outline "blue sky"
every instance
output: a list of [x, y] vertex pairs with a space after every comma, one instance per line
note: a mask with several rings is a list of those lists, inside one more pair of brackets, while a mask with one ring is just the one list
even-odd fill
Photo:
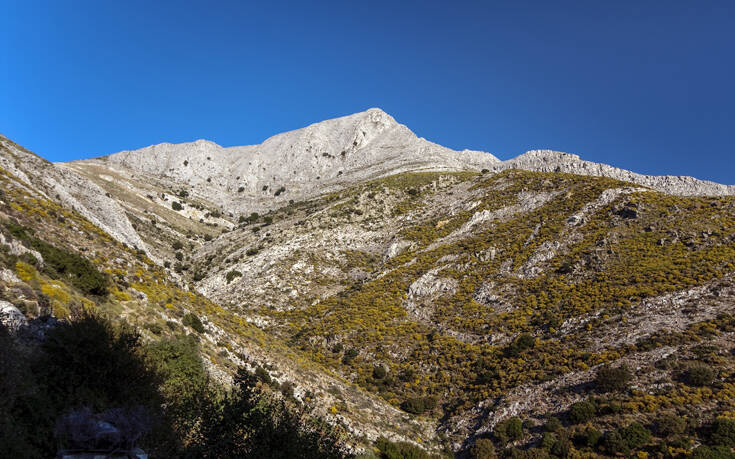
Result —
[[505, 160], [533, 148], [547, 148], [576, 153], [587, 159], [654, 174], [686, 174], [735, 185], [734, 138], [735, 128], [735, 1], [507, 2], [284, 2], [16, 1], [5, 1], [0, 49], [4, 68], [0, 75], [0, 132], [50, 160], [59, 161], [101, 155], [161, 142], [180, 142], [206, 138], [226, 146], [258, 143], [273, 134], [378, 106], [419, 135], [452, 148], [485, 150]]

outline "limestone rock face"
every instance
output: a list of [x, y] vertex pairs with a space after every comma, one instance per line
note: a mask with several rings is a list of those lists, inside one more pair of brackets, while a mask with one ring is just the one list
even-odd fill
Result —
[[602, 164], [583, 160], [577, 155], [547, 150], [532, 150], [510, 160], [504, 162], [494, 170], [520, 169], [544, 172], [559, 172], [593, 176], [601, 176], [634, 183], [652, 188], [656, 190], [675, 195], [735, 195], [735, 185], [729, 186], [685, 176], [654, 176], [644, 175]]
[[132, 174], [146, 174], [158, 179], [163, 178], [191, 188], [193, 193], [219, 205], [225, 210], [257, 209], [262, 210], [292, 199], [298, 200], [368, 179], [401, 172], [423, 170], [477, 170], [501, 163], [498, 159], [488, 153], [467, 150], [460, 152], [449, 149], [420, 138], [382, 110], [374, 108], [367, 111], [314, 124], [307, 127], [273, 136], [258, 145], [227, 147], [205, 140], [179, 144], [162, 143], [137, 150], [123, 151], [109, 156], [75, 162], [70, 166], [83, 168], [92, 164], [100, 164]]
[[28, 321], [22, 312], [12, 304], [6, 301], [0, 301], [0, 323], [8, 329], [12, 331], [15, 331], [27, 325]]
[[61, 164], [53, 164], [19, 146], [5, 137], [0, 136], [0, 166], [22, 181], [22, 185], [41, 198], [56, 202], [76, 210], [91, 222], [121, 242], [144, 250], [148, 249], [133, 227], [121, 205], [96, 184]]

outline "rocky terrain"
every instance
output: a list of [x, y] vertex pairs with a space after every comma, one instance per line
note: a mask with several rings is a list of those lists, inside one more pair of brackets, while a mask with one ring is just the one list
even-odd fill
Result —
[[[151, 341], [172, 334], [198, 334], [211, 374], [226, 382], [236, 366], [265, 367], [275, 383], [293, 382], [297, 399], [315, 399], [323, 414], [352, 433], [358, 450], [383, 436], [435, 451], [465, 452], [489, 438], [496, 449], [568, 449], [612, 455], [623, 452], [607, 440], [587, 444], [577, 438], [592, 428], [611, 438], [634, 423], [648, 426], [653, 441], [628, 447], [628, 452], [687, 451], [708, 440], [708, 426], [716, 418], [735, 414], [733, 335], [735, 328], [735, 188], [686, 177], [651, 177], [581, 160], [577, 155], [535, 150], [503, 163], [488, 153], [450, 150], [419, 138], [381, 110], [375, 109], [270, 137], [258, 146], [224, 148], [207, 141], [176, 145], [164, 144], [66, 164], [51, 164], [2, 137], [0, 163], [3, 175], [2, 245], [5, 249], [0, 314], [15, 327], [48, 308], [61, 320], [86, 307], [139, 325]], [[37, 238], [81, 256], [112, 277], [114, 286], [100, 299], [47, 272]], [[680, 416], [688, 426], [675, 439], [651, 427], [664, 415]], [[600, 381], [602, 369], [624, 367], [628, 370], [624, 385], [608, 391]], [[693, 383], [687, 373], [705, 364], [713, 370], [706, 384]], [[577, 423], [577, 409], [593, 410], [590, 418]], [[204, 329], [192, 328], [188, 313], [198, 316]], [[520, 433], [508, 434], [518, 418]]]

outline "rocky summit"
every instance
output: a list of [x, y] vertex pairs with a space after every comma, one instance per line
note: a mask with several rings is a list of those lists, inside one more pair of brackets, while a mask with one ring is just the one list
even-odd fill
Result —
[[[163, 379], [161, 395], [188, 393], [193, 366], [177, 379], [185, 355], [200, 363], [202, 378], [226, 392], [252, 384], [274, 401], [317, 417], [339, 432], [339, 452], [322, 448], [322, 456], [405, 457], [569, 457], [716, 454], [729, 458], [735, 439], [735, 187], [686, 177], [653, 177], [582, 160], [578, 155], [543, 150], [531, 151], [504, 162], [486, 152], [451, 150], [419, 137], [378, 108], [269, 137], [257, 146], [223, 147], [209, 141], [157, 145], [69, 163], [51, 163], [0, 136], [0, 319], [5, 325], [0, 344], [12, 339], [18, 356], [54, 355], [59, 359], [64, 327], [83, 326], [88, 315], [134, 326]], [[177, 448], [215, 452], [207, 417], [170, 401], [160, 403], [167, 416], [176, 416]], [[25, 410], [30, 392], [12, 392], [7, 417]], [[21, 381], [24, 377], [21, 362], [5, 352], [0, 360]]]

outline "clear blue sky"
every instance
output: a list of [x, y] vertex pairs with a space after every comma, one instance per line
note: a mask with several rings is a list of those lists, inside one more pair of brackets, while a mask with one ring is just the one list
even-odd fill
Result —
[[505, 160], [533, 148], [552, 148], [645, 173], [690, 175], [735, 184], [735, 1], [505, 2], [280, 2], [154, 1], [2, 1], [3, 23], [0, 29], [0, 132], [54, 162], [95, 156], [166, 141], [179, 142], [205, 138], [226, 146], [258, 143], [276, 133], [379, 106], [420, 136], [452, 148], [485, 150]]

